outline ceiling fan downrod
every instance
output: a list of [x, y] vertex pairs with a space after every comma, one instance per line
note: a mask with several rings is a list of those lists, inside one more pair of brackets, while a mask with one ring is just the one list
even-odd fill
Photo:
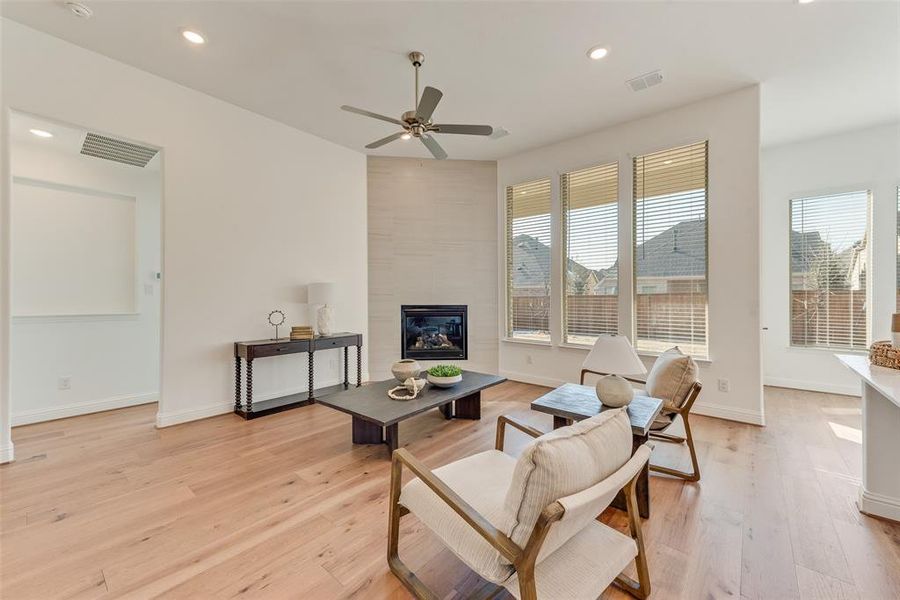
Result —
[[419, 69], [424, 61], [424, 54], [417, 51], [413, 51], [408, 54], [408, 58], [412, 63], [415, 69], [415, 90], [413, 110], [419, 105]]

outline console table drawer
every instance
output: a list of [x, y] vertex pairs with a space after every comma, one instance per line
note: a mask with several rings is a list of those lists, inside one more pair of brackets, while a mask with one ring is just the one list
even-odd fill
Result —
[[286, 342], [282, 343], [273, 343], [262, 346], [253, 347], [252, 353], [253, 357], [267, 357], [308, 351], [308, 344], [299, 344], [295, 342]]
[[355, 346], [360, 344], [359, 340], [357, 336], [343, 336], [339, 337], [330, 337], [316, 338], [314, 341], [314, 350], [321, 350], [351, 346]]

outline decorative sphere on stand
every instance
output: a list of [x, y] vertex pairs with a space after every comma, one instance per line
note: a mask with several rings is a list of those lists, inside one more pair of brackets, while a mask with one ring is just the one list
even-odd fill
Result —
[[629, 382], [623, 378], [617, 375], [607, 375], [600, 378], [596, 384], [596, 391], [598, 398], [603, 405], [611, 407], [620, 407], [628, 405], [632, 400], [634, 396], [634, 392], [633, 388]]

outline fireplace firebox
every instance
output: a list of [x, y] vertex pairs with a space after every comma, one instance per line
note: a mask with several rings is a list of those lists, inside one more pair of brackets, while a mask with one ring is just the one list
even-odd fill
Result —
[[425, 360], [442, 360], [446, 359], [467, 360], [467, 305], [401, 305], [401, 358]]

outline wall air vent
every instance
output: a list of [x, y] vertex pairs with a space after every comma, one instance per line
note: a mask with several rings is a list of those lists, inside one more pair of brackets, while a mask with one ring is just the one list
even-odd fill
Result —
[[657, 85], [662, 82], [663, 78], [662, 74], [660, 70], [656, 70], [626, 81], [626, 85], [633, 91], [637, 92], [648, 88]]
[[139, 167], [145, 167], [150, 160], [158, 153], [157, 149], [89, 132], [84, 139], [81, 154]]

